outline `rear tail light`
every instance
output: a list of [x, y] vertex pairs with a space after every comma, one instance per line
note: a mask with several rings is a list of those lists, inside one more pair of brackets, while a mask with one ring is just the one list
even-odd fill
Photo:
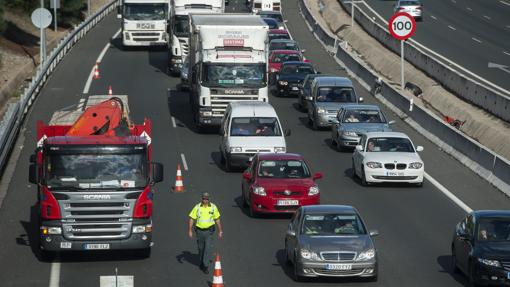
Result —
[[134, 212], [133, 217], [136, 218], [147, 218], [151, 217], [152, 211], [152, 200], [153, 194], [150, 188], [146, 188], [140, 195], [137, 200], [134, 208]]
[[407, 9], [403, 7], [401, 7], [400, 6], [399, 11], [404, 11]]
[[43, 192], [40, 204], [41, 212], [41, 216], [43, 219], [52, 220], [56, 220], [61, 219], [61, 215], [60, 208], [58, 202], [52, 193], [47, 190], [48, 189], [43, 189]]
[[422, 10], [422, 7], [420, 6], [418, 7], [417, 7], [414, 9], [421, 10]]

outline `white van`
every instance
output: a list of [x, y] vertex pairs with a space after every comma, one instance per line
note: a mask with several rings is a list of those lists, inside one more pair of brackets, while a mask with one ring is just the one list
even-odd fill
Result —
[[281, 12], [281, 1], [279, 0], [248, 0], [248, 5], [251, 10], [253, 13], [257, 13], [260, 11], [276, 11]]
[[290, 135], [290, 130], [283, 131], [277, 115], [273, 107], [268, 102], [252, 101], [239, 101], [230, 103], [225, 112], [220, 129], [220, 133], [222, 137], [220, 147], [221, 161], [227, 171], [231, 171], [233, 167], [242, 168], [247, 167], [249, 162], [254, 155], [258, 153], [286, 153], [286, 145], [285, 136]]

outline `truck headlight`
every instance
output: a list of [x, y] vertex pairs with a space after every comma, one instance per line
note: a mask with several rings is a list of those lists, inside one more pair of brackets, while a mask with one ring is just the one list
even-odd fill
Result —
[[489, 266], [495, 267], [499, 267], [501, 266], [499, 261], [497, 260], [491, 260], [482, 258], [478, 258], [478, 261], [483, 264]]
[[309, 188], [308, 195], [309, 196], [311, 196], [319, 194], [319, 190], [318, 186], [312, 186]]
[[51, 227], [41, 226], [40, 229], [42, 234], [45, 235], [49, 235], [62, 234], [62, 228], [60, 227]]
[[253, 188], [253, 193], [258, 195], [261, 196], [265, 196], [267, 195], [265, 191], [264, 187], [258, 186]]
[[286, 151], [286, 147], [274, 147], [274, 152], [277, 153], [285, 153]]
[[344, 131], [343, 134], [345, 136], [356, 137], [357, 135], [357, 133], [352, 131]]
[[314, 260], [321, 261], [321, 259], [318, 255], [318, 254], [312, 251], [305, 249], [301, 249], [300, 252], [300, 256], [304, 259], [310, 260]]
[[242, 147], [230, 147], [230, 152], [233, 153], [238, 153], [242, 152]]
[[357, 257], [356, 260], [359, 261], [366, 261], [374, 258], [375, 256], [375, 251], [374, 249], [370, 249], [360, 253]]
[[288, 85], [288, 82], [286, 81], [278, 81], [279, 85], [286, 86]]
[[212, 111], [200, 111], [200, 114], [203, 116], [208, 116], [208, 117], [212, 116]]
[[321, 114], [326, 113], [326, 110], [323, 108], [319, 108], [321, 107], [317, 108], [317, 113]]
[[411, 163], [407, 166], [411, 169], [419, 169], [423, 167], [423, 163], [419, 162], [413, 162]]
[[367, 162], [366, 165], [367, 167], [375, 169], [378, 168], [382, 168], [382, 164], [379, 162]]
[[132, 227], [132, 233], [148, 233], [152, 232], [152, 224], [148, 224], [146, 225], [136, 225]]
[[130, 36], [129, 32], [125, 32], [124, 35], [124, 36], [126, 40], [130, 40]]

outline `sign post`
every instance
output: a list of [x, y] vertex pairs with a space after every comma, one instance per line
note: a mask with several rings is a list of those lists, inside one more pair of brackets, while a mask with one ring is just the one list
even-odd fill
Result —
[[57, 9], [60, 9], [60, 0], [51, 0], [50, 3], [50, 8], [52, 8], [54, 13], [54, 31], [57, 31]]
[[392, 36], [396, 39], [400, 41], [401, 47], [401, 88], [403, 91], [405, 85], [404, 74], [404, 41], [409, 38], [415, 33], [416, 27], [416, 23], [414, 19], [410, 14], [404, 12], [400, 12], [393, 15], [390, 20], [388, 26], [389, 31]]
[[32, 23], [38, 28], [40, 28], [40, 64], [42, 65], [43, 63], [46, 59], [46, 48], [45, 33], [44, 29], [48, 27], [51, 23], [52, 19], [52, 15], [51, 14], [47, 9], [43, 8], [38, 8], [32, 12], [31, 17]]

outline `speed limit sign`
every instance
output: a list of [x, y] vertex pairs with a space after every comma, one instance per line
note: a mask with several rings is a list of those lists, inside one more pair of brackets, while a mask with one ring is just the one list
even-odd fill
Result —
[[392, 36], [398, 40], [405, 40], [412, 36], [415, 32], [416, 28], [416, 23], [414, 19], [410, 14], [404, 12], [400, 12], [393, 15], [390, 20], [388, 29]]

